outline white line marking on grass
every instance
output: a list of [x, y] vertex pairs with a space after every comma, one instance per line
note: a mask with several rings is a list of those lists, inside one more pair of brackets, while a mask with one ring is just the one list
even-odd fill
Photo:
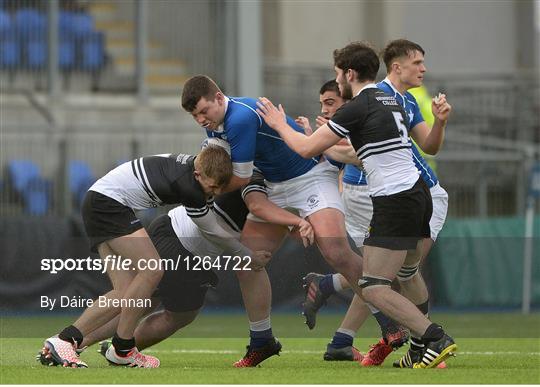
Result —
[[[223, 350], [201, 349], [176, 349], [170, 350], [151, 349], [143, 351], [149, 353], [168, 353], [191, 354], [238, 354], [243, 353], [243, 351], [233, 350]], [[540, 356], [540, 352], [521, 352], [517, 351], [493, 352], [478, 352], [464, 351], [466, 352], [457, 351], [457, 355], [484, 355], [488, 356], [493, 355], [519, 355]], [[323, 351], [309, 350], [285, 350], [280, 353], [287, 354], [321, 354]]]

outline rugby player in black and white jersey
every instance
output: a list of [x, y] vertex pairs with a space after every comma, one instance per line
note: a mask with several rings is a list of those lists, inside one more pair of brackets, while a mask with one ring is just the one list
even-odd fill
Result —
[[[152, 270], [148, 268], [148, 261], [159, 261], [160, 257], [147, 233], [135, 215], [134, 210], [150, 208], [166, 204], [183, 204], [187, 214], [206, 237], [222, 246], [235, 255], [252, 257], [253, 267], [263, 267], [270, 255], [264, 252], [254, 254], [237, 240], [219, 237], [225, 233], [216, 220], [216, 215], [211, 209], [213, 205], [213, 195], [219, 193], [228, 183], [232, 175], [232, 163], [226, 150], [218, 146], [207, 146], [197, 156], [183, 155], [160, 155], [141, 158], [122, 164], [97, 181], [88, 191], [83, 203], [82, 214], [92, 251], [98, 252], [101, 258], [113, 256], [130, 262], [129, 270], [115, 270], [105, 267], [114, 289], [104, 297], [123, 301], [112, 349], [107, 353], [109, 362], [135, 367], [154, 368], [159, 367], [159, 360], [152, 356], [142, 354], [137, 350], [134, 334], [139, 318], [143, 315], [145, 308], [129, 306], [129, 300], [149, 299], [163, 276], [162, 268]], [[88, 367], [80, 359], [76, 351], [86, 335], [109, 321], [118, 313], [115, 307], [100, 307], [94, 302], [76, 322], [45, 341], [42, 354], [52, 356], [56, 363], [69, 367]]]
[[[217, 286], [218, 278], [213, 270], [187, 270], [186, 265], [180, 265], [178, 270], [166, 270], [153, 297], [152, 309], [145, 311], [149, 314], [139, 322], [134, 334], [138, 349], [142, 350], [166, 339], [180, 329], [190, 324], [196, 317], [202, 308], [208, 288]], [[314, 237], [313, 230], [309, 222], [289, 212], [278, 207], [268, 200], [263, 176], [255, 171], [249, 183], [244, 189], [216, 196], [213, 209], [216, 214], [217, 221], [226, 233], [223, 237], [239, 240], [240, 234], [249, 212], [269, 221], [276, 221], [283, 225], [296, 227], [305, 245], [312, 244]], [[188, 215], [185, 207], [180, 206], [157, 218], [148, 226], [147, 231], [161, 258], [175, 260], [179, 257], [219, 257], [226, 253], [223, 247], [205, 238], [200, 229]], [[120, 318], [116, 317], [84, 337], [81, 347], [84, 348], [111, 337], [115, 331]], [[107, 353], [111, 347], [111, 341], [107, 340], [100, 343], [100, 353], [107, 358]], [[46, 364], [54, 363], [54, 359], [50, 356], [39, 359]], [[163, 309], [150, 313], [161, 303]]]
[[408, 328], [423, 341], [425, 348], [423, 357], [412, 368], [433, 368], [458, 349], [454, 341], [439, 325], [431, 322], [407, 299], [391, 289], [390, 285], [403, 265], [407, 266], [409, 262], [417, 262], [422, 250], [422, 239], [430, 236], [429, 222], [432, 211], [431, 197], [427, 185], [420, 177], [412, 158], [411, 147], [408, 137], [408, 120], [405, 112], [393, 97], [378, 89], [374, 83], [379, 67], [379, 58], [373, 49], [365, 43], [356, 42], [334, 51], [334, 65], [341, 93], [345, 96], [348, 89], [354, 97], [350, 102], [337, 111], [331, 120], [309, 137], [290, 128], [284, 119], [285, 112], [281, 105], [277, 109], [267, 98], [261, 98], [258, 104], [258, 111], [268, 125], [275, 129], [289, 146], [303, 157], [311, 157], [318, 154], [339, 142], [341, 138], [348, 137], [367, 174], [369, 191], [373, 204], [373, 215], [366, 240], [362, 276], [353, 287], [356, 293], [387, 315]]

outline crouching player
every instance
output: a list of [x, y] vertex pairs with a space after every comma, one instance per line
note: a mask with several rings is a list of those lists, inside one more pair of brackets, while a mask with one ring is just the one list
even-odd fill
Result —
[[[147, 310], [149, 314], [138, 323], [134, 335], [139, 349], [143, 349], [162, 341], [192, 322], [201, 310], [208, 288], [217, 286], [218, 278], [213, 270], [187, 270], [187, 265], [179, 265], [180, 270], [166, 270], [159, 284], [153, 299], [155, 307], [161, 302], [162, 309], [154, 312]], [[266, 199], [266, 188], [261, 174], [255, 174], [249, 184], [242, 192], [239, 190], [218, 196], [215, 201], [213, 211], [216, 215], [216, 221], [225, 232], [216, 237], [223, 239], [232, 239], [238, 241], [249, 211], [245, 203], [259, 216], [265, 216], [265, 213], [281, 213], [283, 224], [296, 227], [305, 243], [309, 244], [313, 242], [313, 230], [308, 222], [274, 205]], [[209, 240], [188, 215], [185, 207], [178, 207], [152, 221], [147, 231], [161, 258], [174, 261], [178, 259], [209, 256], [217, 257], [228, 253], [225, 249], [214, 241]], [[82, 344], [83, 348], [110, 337], [114, 333], [119, 320], [118, 316], [84, 337]], [[252, 265], [247, 269], [260, 270], [270, 258], [265, 252], [256, 252], [252, 259]], [[100, 352], [110, 363], [111, 341], [103, 341], [100, 345]], [[42, 364], [55, 363], [55, 359], [49, 354], [41, 357]]]
[[[201, 151], [197, 156], [168, 154], [141, 158], [122, 164], [97, 181], [87, 192], [83, 205], [82, 213], [86, 231], [90, 239], [92, 251], [98, 252], [102, 259], [112, 256], [120, 257], [129, 264], [129, 270], [115, 270], [110, 267], [105, 268], [114, 288], [104, 296], [109, 300], [120, 300], [121, 310], [110, 302], [103, 308], [97, 303], [86, 309], [76, 322], [62, 330], [57, 336], [52, 336], [45, 341], [42, 352], [43, 357], [49, 355], [59, 364], [70, 367], [88, 367], [80, 359], [76, 350], [80, 348], [85, 336], [108, 322], [120, 313], [113, 341], [114, 351], [110, 352], [110, 361], [131, 367], [154, 368], [159, 367], [159, 360], [152, 356], [141, 354], [136, 347], [134, 331], [146, 308], [140, 307], [136, 301], [149, 299], [162, 279], [163, 272], [161, 268], [149, 269], [148, 261], [159, 261], [160, 257], [147, 233], [135, 215], [134, 209], [144, 209], [169, 204], [184, 204], [187, 214], [210, 239], [221, 232], [215, 220], [215, 214], [211, 209], [213, 205], [213, 195], [219, 193], [228, 183], [232, 175], [232, 163], [226, 150], [218, 146], [209, 146]], [[252, 252], [236, 240], [218, 239], [220, 243], [241, 256], [253, 256]]]

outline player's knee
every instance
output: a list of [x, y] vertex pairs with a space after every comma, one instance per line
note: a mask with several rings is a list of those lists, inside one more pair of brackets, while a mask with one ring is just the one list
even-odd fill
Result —
[[405, 282], [410, 280], [418, 274], [419, 265], [417, 264], [418, 265], [408, 266], [402, 266], [398, 272], [397, 275], [397, 279], [401, 282]]
[[155, 268], [157, 269], [149, 270], [144, 270], [139, 272], [139, 275], [143, 276], [148, 283], [155, 284], [157, 285], [161, 280], [164, 274], [164, 272], [163, 268]]
[[372, 302], [378, 293], [382, 288], [386, 288], [391, 286], [392, 281], [388, 279], [384, 278], [371, 276], [367, 275], [363, 275], [358, 282], [358, 284], [362, 291], [362, 297], [368, 302]]
[[255, 276], [257, 272], [249, 270], [238, 270], [234, 271], [235, 274], [236, 275], [239, 282], [248, 281], [249, 281]]
[[345, 240], [340, 240], [343, 238], [332, 238], [332, 240], [325, 242], [324, 246], [320, 247], [321, 252], [327, 261], [332, 264], [335, 268], [348, 266], [351, 262], [351, 254], [349, 254], [350, 247], [347, 242], [345, 245]]
[[173, 312], [165, 310], [165, 320], [170, 329], [174, 332], [181, 328], [186, 326], [193, 322], [196, 318], [198, 314], [200, 309], [186, 312]]

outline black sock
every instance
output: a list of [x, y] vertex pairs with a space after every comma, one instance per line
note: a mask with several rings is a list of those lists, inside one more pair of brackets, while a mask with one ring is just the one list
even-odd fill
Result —
[[422, 336], [422, 341], [424, 344], [428, 344], [430, 342], [439, 340], [443, 337], [444, 333], [444, 331], [440, 325], [433, 323], [426, 329], [426, 331]]
[[386, 342], [386, 334], [389, 332], [394, 332], [398, 330], [399, 328], [396, 322], [389, 317], [382, 313], [383, 312], [378, 311], [378, 312], [372, 314], [376, 319], [381, 329], [381, 333]]
[[416, 352], [419, 352], [423, 350], [425, 346], [420, 338], [412, 337], [411, 335], [410, 342], [410, 349]]
[[73, 344], [78, 348], [79, 348], [83, 340], [83, 335], [80, 331], [79, 329], [72, 325], [71, 325], [63, 329], [58, 336], [61, 340], [63, 340], [69, 342]]
[[429, 313], [429, 299], [424, 302], [424, 303], [415, 306], [417, 306], [417, 307], [420, 311], [423, 314], [427, 317]]
[[116, 332], [112, 339], [112, 344], [114, 347], [116, 353], [120, 356], [127, 356], [127, 355], [135, 346], [135, 341], [134, 337], [127, 339], [120, 338]]

